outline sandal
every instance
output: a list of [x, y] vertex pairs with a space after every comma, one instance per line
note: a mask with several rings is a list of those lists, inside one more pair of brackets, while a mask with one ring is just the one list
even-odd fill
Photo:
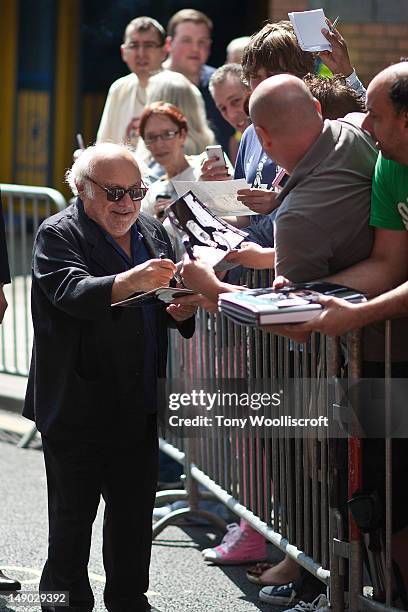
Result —
[[263, 584], [261, 577], [264, 572], [269, 569], [275, 566], [277, 564], [265, 562], [260, 562], [255, 565], [247, 569], [246, 574], [247, 579], [252, 583], [257, 584]]

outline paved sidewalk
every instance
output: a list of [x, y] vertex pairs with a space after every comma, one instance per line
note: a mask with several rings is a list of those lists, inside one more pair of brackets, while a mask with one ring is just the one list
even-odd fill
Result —
[[[213, 545], [219, 536], [209, 528], [199, 527], [180, 528], [170, 527], [161, 533], [153, 545], [149, 599], [161, 612], [276, 612], [283, 608], [262, 604], [258, 599], [258, 588], [246, 580], [243, 566], [219, 567], [208, 565], [203, 561], [200, 552], [203, 548]], [[0, 411], [0, 430], [6, 426], [15, 431], [5, 436], [4, 431], [0, 431], [0, 463], [1, 467], [0, 496], [1, 503], [0, 520], [1, 547], [0, 552], [0, 566], [21, 580], [25, 589], [35, 590], [46, 555], [47, 535], [46, 485], [42, 454], [38, 438], [34, 444], [38, 448], [18, 449], [14, 444], [30, 423], [21, 417]], [[105, 610], [102, 597], [104, 578], [101, 554], [101, 545], [103, 502], [101, 503], [94, 528], [89, 570], [96, 601], [94, 611], [101, 612]], [[5, 598], [0, 596], [0, 608], [2, 612], [23, 609], [7, 605]], [[277, 550], [270, 546], [271, 554]], [[38, 607], [29, 608], [38, 611]]]

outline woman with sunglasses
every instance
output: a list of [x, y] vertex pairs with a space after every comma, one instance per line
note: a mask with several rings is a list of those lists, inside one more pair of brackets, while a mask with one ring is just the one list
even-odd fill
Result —
[[155, 161], [165, 169], [166, 174], [150, 186], [147, 194], [142, 203], [142, 210], [159, 218], [163, 217], [164, 209], [169, 203], [178, 197], [172, 184], [172, 180], [189, 181], [196, 181], [200, 173], [201, 155], [185, 156], [184, 147], [188, 132], [188, 126], [186, 116], [175, 106], [165, 102], [155, 102], [146, 107], [140, 118], [139, 130], [140, 135]]

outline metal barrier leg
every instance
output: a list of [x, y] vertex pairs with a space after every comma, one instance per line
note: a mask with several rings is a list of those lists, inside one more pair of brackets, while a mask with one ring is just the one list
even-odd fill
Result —
[[[171, 503], [175, 501], [188, 501], [188, 492], [185, 490], [176, 489], [172, 490], [169, 489], [156, 492], [156, 500], [155, 507], [159, 507], [167, 503]], [[217, 496], [208, 491], [201, 491], [199, 495], [200, 495], [200, 500], [210, 501], [214, 501], [218, 502]]]
[[[160, 492], [155, 497], [161, 501], [169, 496], [174, 502], [177, 498], [189, 501], [189, 507], [176, 510], [171, 512], [154, 524], [152, 532], [152, 539], [155, 539], [160, 532], [168, 526], [177, 524], [182, 520], [190, 518], [194, 519], [201, 518], [206, 520], [212, 524], [218, 529], [224, 533], [226, 529], [226, 523], [215, 514], [210, 512], [199, 509], [198, 504], [201, 496], [198, 487], [198, 482], [191, 477], [190, 469], [187, 469], [190, 473], [188, 488], [186, 491]], [[204, 495], [203, 498], [209, 498]]]
[[[188, 518], [202, 518], [213, 524], [218, 529], [223, 532], [226, 530], [226, 523], [215, 514], [201, 510], [193, 510], [189, 508], [184, 508], [172, 512], [158, 521], [153, 527], [152, 534], [152, 539], [155, 539], [164, 528], [170, 525], [175, 525], [182, 520]], [[191, 526], [193, 526], [192, 522]]]
[[27, 448], [32, 440], [34, 439], [38, 431], [35, 425], [34, 425], [31, 430], [24, 435], [21, 439], [17, 446], [19, 447], [17, 448]]
[[200, 493], [198, 483], [191, 475], [192, 458], [194, 457], [196, 450], [194, 440], [187, 440], [186, 443], [185, 455], [176, 452], [172, 453], [171, 445], [167, 444], [162, 441], [160, 445], [161, 449], [169, 454], [174, 454], [184, 465], [184, 469], [186, 476], [186, 490], [161, 491], [156, 494], [156, 500], [161, 505], [165, 503], [181, 500], [188, 502], [188, 507], [173, 511], [155, 523], [152, 530], [152, 539], [155, 539], [160, 532], [168, 526], [177, 524], [181, 521], [187, 518], [191, 518], [195, 519], [200, 518], [205, 520], [224, 533], [226, 530], [226, 523], [219, 517], [213, 513], [199, 509], [199, 499], [210, 500], [217, 498], [210, 492], [206, 492]]
[[[363, 565], [361, 543], [361, 534], [354, 520], [350, 513], [349, 518], [349, 604], [350, 610], [358, 610], [358, 599], [362, 592], [362, 569]], [[349, 438], [349, 497], [351, 497], [356, 490], [361, 488], [362, 482], [362, 459], [361, 440], [357, 438]], [[361, 376], [361, 332], [357, 331], [349, 334], [348, 339], [349, 342], [348, 349], [350, 364], [349, 378], [354, 381], [358, 380]], [[358, 398], [355, 398], [354, 406], [358, 406]]]
[[[345, 562], [343, 556], [348, 556], [348, 550], [347, 543], [344, 542], [343, 518], [339, 510], [339, 476], [340, 472], [339, 461], [340, 441], [333, 439], [328, 439], [328, 457], [329, 467], [328, 471], [329, 485], [329, 535], [330, 547], [329, 551], [330, 557], [330, 600], [332, 608], [334, 612], [343, 612], [345, 607], [344, 588]], [[328, 376], [331, 378], [338, 376], [340, 369], [340, 346], [338, 338], [329, 338], [327, 342]], [[344, 544], [339, 550], [338, 544]]]

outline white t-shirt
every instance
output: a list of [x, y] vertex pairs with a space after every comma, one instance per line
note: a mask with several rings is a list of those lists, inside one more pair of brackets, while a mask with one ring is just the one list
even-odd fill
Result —
[[133, 72], [125, 76], [120, 78], [113, 83], [109, 90], [101, 120], [97, 135], [97, 142], [109, 141], [117, 143], [123, 143], [126, 139], [126, 129], [132, 118], [141, 116], [146, 103], [146, 89], [141, 86], [138, 78]]
[[141, 210], [146, 213], [154, 215], [154, 206], [156, 202], [156, 197], [161, 194], [166, 195], [173, 200], [177, 199], [177, 194], [172, 184], [172, 180], [178, 181], [197, 181], [200, 174], [202, 155], [197, 155], [193, 156], [187, 156], [186, 158], [190, 166], [170, 179], [165, 177], [156, 181], [150, 185], [149, 189], [145, 197], [142, 201]]

